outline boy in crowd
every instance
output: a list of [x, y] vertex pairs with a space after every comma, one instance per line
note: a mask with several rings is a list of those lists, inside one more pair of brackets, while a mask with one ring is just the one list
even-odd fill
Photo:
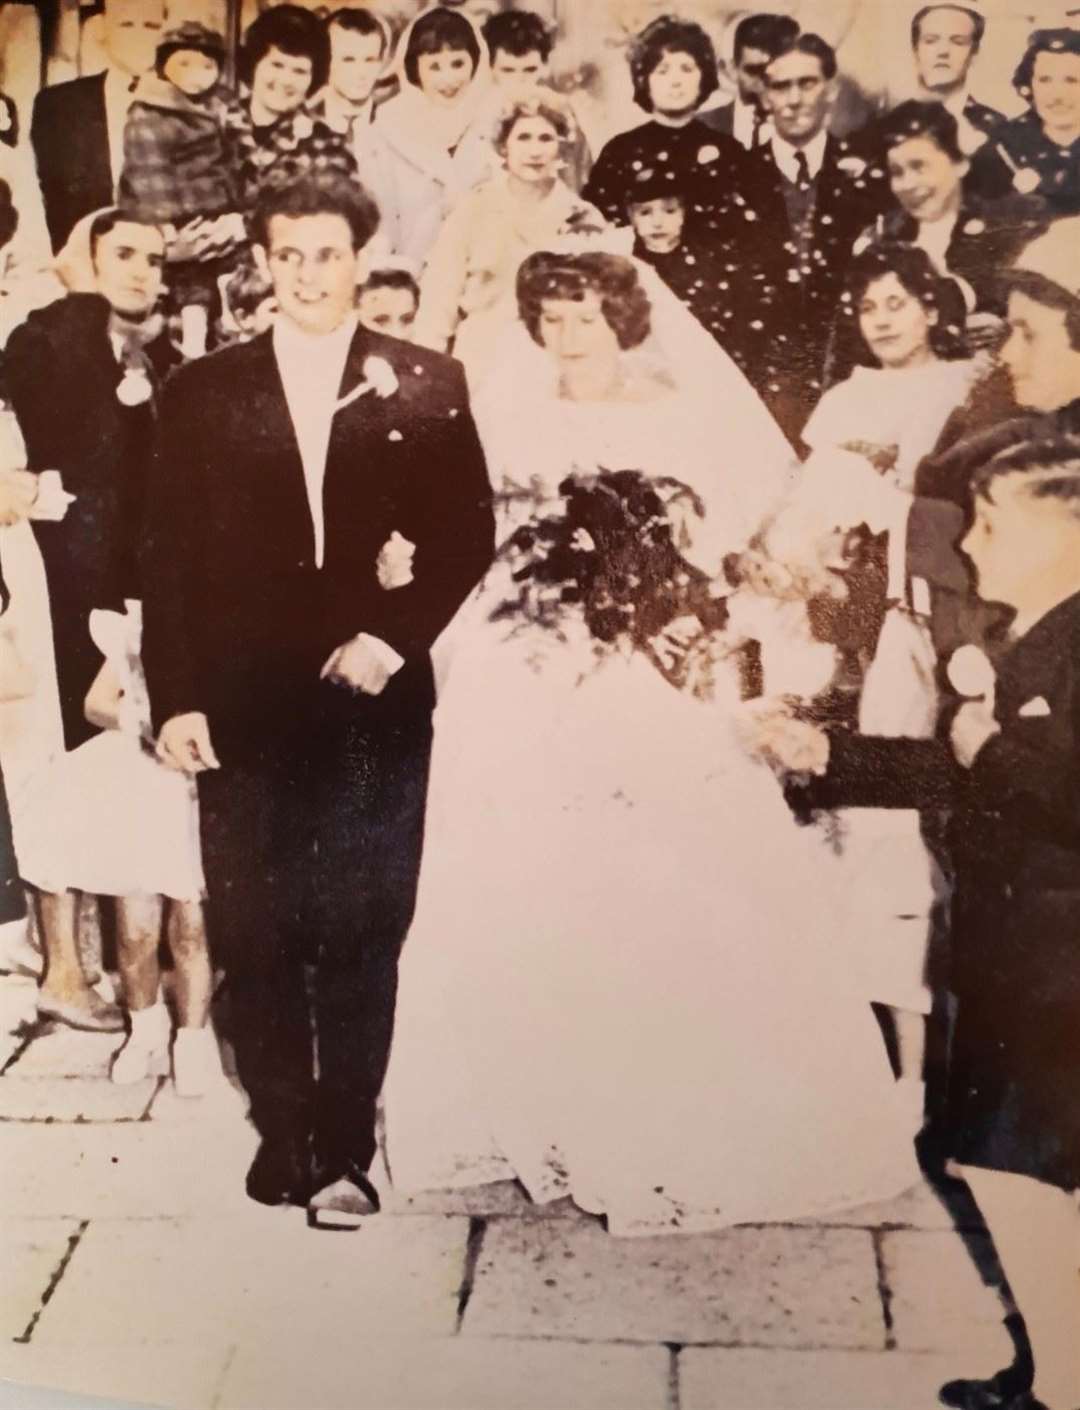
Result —
[[373, 269], [358, 292], [358, 317], [360, 325], [371, 331], [385, 334], [407, 341], [412, 341], [412, 331], [418, 310], [420, 293], [417, 281], [407, 269], [396, 267], [385, 267]]

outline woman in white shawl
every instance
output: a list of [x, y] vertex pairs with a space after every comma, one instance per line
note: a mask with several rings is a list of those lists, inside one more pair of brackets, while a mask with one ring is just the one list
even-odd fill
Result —
[[[791, 453], [742, 374], [649, 270], [623, 257], [596, 252], [530, 255], [518, 275], [521, 322], [509, 330], [476, 408], [499, 506], [500, 555], [451, 628], [449, 662], [437, 709], [424, 860], [415, 923], [404, 951], [399, 1009], [385, 1099], [390, 1177], [401, 1190], [518, 1178], [538, 1203], [568, 1195], [619, 1234], [665, 1233], [816, 1213], [894, 1194], [914, 1181], [910, 1135], [870, 1008], [835, 940], [833, 905], [814, 874], [816, 844], [793, 821], [771, 772], [744, 756], [734, 734], [741, 685], [721, 632], [724, 556], [739, 549], [788, 484]], [[690, 617], [664, 611], [696, 582], [701, 594]], [[592, 531], [574, 527], [575, 505], [597, 515]], [[654, 544], [670, 566], [655, 573]]]
[[399, 40], [397, 66], [401, 91], [377, 110], [376, 126], [400, 164], [401, 221], [411, 257], [423, 261], [456, 197], [484, 175], [461, 149], [463, 138], [481, 110], [488, 90], [488, 57], [479, 29], [468, 16], [437, 5], [418, 15]]

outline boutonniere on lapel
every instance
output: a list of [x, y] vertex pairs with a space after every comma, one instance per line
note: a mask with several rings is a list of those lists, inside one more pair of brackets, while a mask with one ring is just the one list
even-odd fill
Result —
[[381, 357], [369, 356], [364, 362], [362, 367], [363, 381], [337, 401], [334, 408], [335, 414], [361, 397], [373, 392], [378, 399], [388, 399], [397, 393], [400, 385], [396, 374], [390, 363]]
[[416, 545], [395, 530], [381, 548], [376, 560], [376, 573], [378, 582], [383, 589], [389, 591], [406, 586], [414, 580], [413, 563]]
[[1049, 704], [1043, 696], [1037, 696], [1023, 704], [1017, 712], [1019, 718], [1047, 718], [1051, 713]]
[[987, 227], [985, 221], [977, 217], [974, 217], [966, 222], [962, 228], [962, 233], [966, 235], [977, 236], [986, 232]]
[[144, 368], [129, 365], [124, 370], [122, 378], [116, 390], [116, 395], [121, 404], [130, 408], [145, 404], [153, 397], [153, 387]]
[[948, 680], [958, 695], [967, 699], [987, 699], [992, 701], [996, 685], [996, 675], [993, 665], [985, 653], [979, 647], [969, 644], [957, 649], [950, 658], [947, 669]]

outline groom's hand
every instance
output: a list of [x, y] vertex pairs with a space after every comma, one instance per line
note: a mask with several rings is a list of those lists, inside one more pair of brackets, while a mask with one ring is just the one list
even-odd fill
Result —
[[158, 759], [167, 766], [178, 771], [193, 775], [208, 769], [218, 769], [220, 765], [212, 745], [207, 718], [202, 712], [190, 712], [172, 717], [161, 727], [156, 749]]
[[337, 682], [367, 695], [376, 696], [382, 693], [390, 678], [403, 663], [403, 659], [384, 642], [362, 633], [331, 653], [320, 672], [320, 678]]

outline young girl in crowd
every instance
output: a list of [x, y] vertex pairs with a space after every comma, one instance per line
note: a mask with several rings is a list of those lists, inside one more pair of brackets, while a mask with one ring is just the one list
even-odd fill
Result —
[[224, 138], [225, 105], [219, 89], [226, 50], [222, 36], [193, 20], [166, 32], [157, 50], [155, 70], [140, 79], [124, 131], [124, 166], [119, 185], [120, 200], [138, 217], [181, 232], [188, 225], [216, 222], [203, 258], [191, 259], [186, 251], [166, 261], [171, 304], [180, 311], [184, 351], [191, 358], [205, 353], [208, 330], [217, 310], [217, 281], [245, 233]]
[[478, 118], [488, 90], [488, 68], [485, 47], [476, 25], [464, 15], [438, 6], [423, 12], [409, 27], [399, 43], [400, 92], [379, 109], [375, 124], [408, 175], [408, 188], [402, 209], [402, 220], [410, 231], [409, 252], [414, 259], [425, 258], [457, 196], [484, 175], [468, 157], [467, 133]]

